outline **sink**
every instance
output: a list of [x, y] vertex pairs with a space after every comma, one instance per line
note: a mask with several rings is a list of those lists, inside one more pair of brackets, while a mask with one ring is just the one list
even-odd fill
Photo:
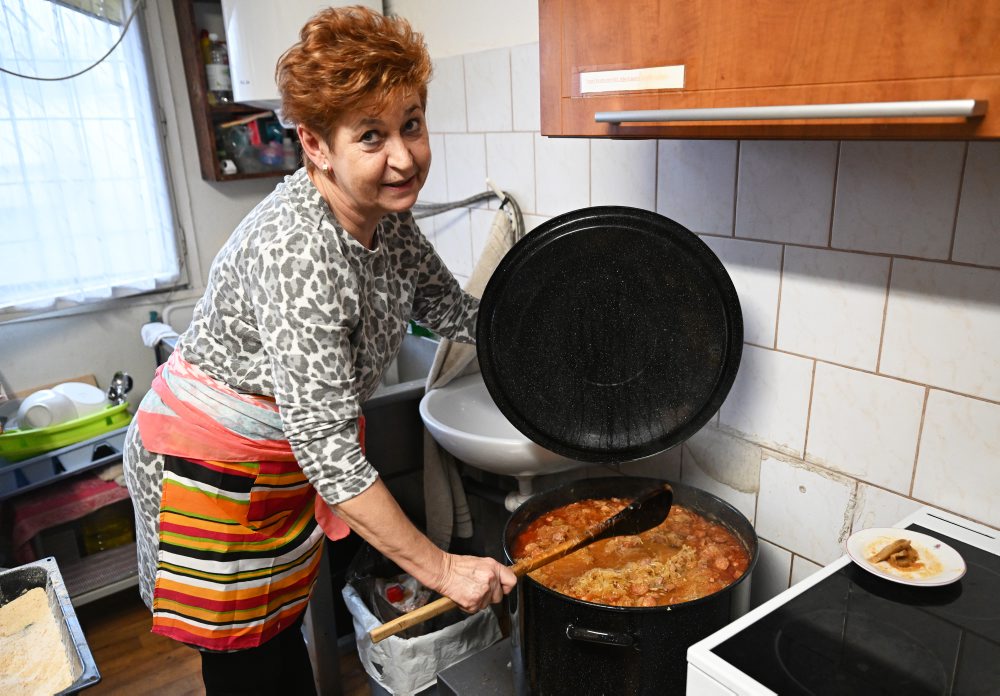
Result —
[[[539, 446], [524, 435], [503, 415], [490, 396], [481, 374], [477, 373], [453, 380], [443, 387], [428, 392], [421, 400], [419, 409], [422, 420], [436, 442], [456, 458], [469, 465], [492, 473], [517, 477], [522, 499], [530, 494], [530, 480], [537, 475], [554, 473], [588, 465], [582, 462], [567, 458]], [[513, 504], [518, 501], [508, 500], [508, 509]]]

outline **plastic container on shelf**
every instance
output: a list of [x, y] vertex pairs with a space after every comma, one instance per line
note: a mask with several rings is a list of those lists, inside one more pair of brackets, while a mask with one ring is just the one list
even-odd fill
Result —
[[86, 516], [81, 522], [81, 537], [85, 555], [91, 555], [132, 543], [135, 539], [134, 518], [131, 505], [127, 499], [114, 504], [103, 507]]
[[44, 428], [22, 430], [18, 429], [6, 430], [0, 437], [0, 459], [15, 462], [77, 443], [82, 441], [122, 427], [130, 422], [132, 417], [128, 410], [128, 403], [109, 406], [100, 412]]
[[264, 165], [274, 168], [281, 168], [283, 160], [283, 152], [281, 142], [273, 141], [266, 144], [260, 151], [259, 158]]

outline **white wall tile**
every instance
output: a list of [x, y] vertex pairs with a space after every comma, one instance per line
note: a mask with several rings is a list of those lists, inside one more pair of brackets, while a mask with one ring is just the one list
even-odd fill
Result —
[[754, 608], [782, 592], [788, 588], [793, 554], [762, 539], [759, 542], [759, 557], [751, 577], [750, 607]]
[[445, 136], [441, 134], [430, 134], [430, 144], [432, 155], [432, 161], [428, 176], [418, 198], [422, 202], [440, 203], [448, 201], [447, 186], [447, 163], [445, 147]]
[[732, 236], [733, 231], [738, 141], [713, 141], [661, 140], [658, 145], [657, 212], [674, 220], [695, 232]]
[[433, 217], [429, 217], [416, 220], [419, 229], [426, 239], [437, 249], [436, 240], [436, 227]]
[[548, 220], [552, 218], [548, 216], [534, 215], [525, 213], [523, 215], [525, 227], [525, 232], [529, 232]]
[[466, 102], [463, 61], [462, 55], [434, 60], [433, 75], [428, 87], [427, 120], [429, 130], [433, 133], [461, 133], [467, 131]]
[[510, 50], [506, 48], [498, 49], [465, 55], [465, 84], [467, 103], [468, 128], [469, 132], [492, 131], [510, 131], [513, 125], [512, 106]]
[[537, 43], [511, 47], [511, 70], [513, 117], [513, 129], [517, 131], [540, 131], [540, 88], [539, 47]]
[[852, 533], [863, 529], [894, 526], [907, 515], [922, 507], [922, 503], [882, 489], [873, 487], [863, 483], [859, 483], [857, 500], [852, 529]]
[[933, 390], [928, 400], [913, 492], [913, 497], [996, 527], [1000, 527], [1000, 422], [1000, 405]]
[[[447, 134], [445, 140], [448, 202], [458, 201], [486, 190], [486, 179], [487, 175], [486, 160], [485, 135], [479, 134]], [[482, 206], [486, 206], [485, 201]]]
[[894, 262], [884, 333], [880, 372], [925, 384], [985, 398], [1000, 402], [1000, 271], [900, 259]]
[[745, 344], [738, 374], [729, 395], [720, 410], [720, 423], [741, 432], [751, 440], [801, 456], [805, 443], [806, 421], [814, 361]]
[[960, 142], [899, 142], [851, 141], [842, 143], [833, 222], [832, 247], [942, 259], [948, 256], [956, 210], [962, 161], [965, 145]]
[[535, 134], [534, 141], [536, 184], [537, 199], [535, 212], [546, 215], [555, 215], [587, 207], [590, 200], [590, 141], [586, 139], [558, 138], [550, 138]]
[[724, 432], [712, 426], [707, 426], [684, 443], [682, 450], [681, 482], [699, 488], [719, 497], [734, 506], [753, 524], [759, 487], [761, 451], [759, 447]]
[[795, 585], [805, 579], [822, 569], [822, 566], [800, 556], [793, 556], [791, 575], [791, 585]]
[[479, 208], [473, 208], [469, 210], [470, 216], [470, 232], [472, 248], [472, 261], [473, 269], [478, 262], [484, 250], [492, 228], [493, 223], [498, 213], [496, 210]]
[[487, 175], [502, 189], [510, 193], [524, 212], [533, 212], [536, 207], [535, 191], [534, 138], [531, 133], [486, 133]]
[[785, 250], [777, 339], [778, 348], [868, 370], [876, 369], [890, 263], [888, 258], [789, 246]]
[[925, 392], [924, 387], [867, 373], [818, 362], [815, 375], [806, 453], [807, 460], [869, 482], [904, 493], [909, 493], [915, 459]]
[[852, 500], [855, 484], [849, 479], [821, 473], [766, 456], [761, 463], [761, 485], [755, 526], [759, 535], [774, 543], [816, 562], [827, 564], [843, 554], [842, 544], [849, 534], [853, 513]]
[[962, 186], [952, 259], [980, 265], [1000, 266], [1000, 142], [971, 142], [969, 146]]
[[740, 147], [735, 230], [735, 236], [827, 247], [834, 188], [837, 143], [828, 141], [760, 141], [742, 141]]
[[471, 274], [473, 268], [472, 249], [472, 240], [469, 211], [463, 208], [439, 214], [424, 220], [425, 226], [429, 220], [434, 222], [434, 241], [436, 250], [451, 272], [457, 276], [461, 276], [467, 279]]
[[744, 324], [744, 338], [746, 342], [766, 347], [774, 347], [781, 269], [782, 245], [705, 236], [701, 239], [716, 253], [728, 271], [739, 296]]
[[592, 139], [591, 144], [590, 175], [591, 181], [591, 205], [619, 205], [636, 207], [651, 211], [655, 210], [656, 166], [656, 141], [644, 140]]

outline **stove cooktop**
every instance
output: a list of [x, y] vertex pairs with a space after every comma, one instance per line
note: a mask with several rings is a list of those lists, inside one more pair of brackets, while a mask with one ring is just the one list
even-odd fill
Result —
[[[882, 579], [848, 562], [806, 590], [788, 600], [711, 648], [711, 653], [773, 692], [783, 695], [896, 695], [917, 696], [1000, 694], [1000, 556], [937, 530], [912, 522], [901, 526], [944, 540], [964, 557], [968, 569], [963, 579], [944, 587], [912, 587]], [[965, 528], [965, 538], [979, 531]]]

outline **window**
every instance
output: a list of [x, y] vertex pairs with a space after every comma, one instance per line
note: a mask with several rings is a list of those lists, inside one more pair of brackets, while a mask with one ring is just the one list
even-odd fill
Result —
[[[130, 0], [4, 0], [0, 7], [0, 163], [0, 312], [51, 308], [134, 294], [174, 285], [181, 276], [177, 240], [144, 42]], [[121, 38], [121, 43], [95, 67], [71, 79], [40, 81], [10, 74], [63, 78], [93, 65]]]

